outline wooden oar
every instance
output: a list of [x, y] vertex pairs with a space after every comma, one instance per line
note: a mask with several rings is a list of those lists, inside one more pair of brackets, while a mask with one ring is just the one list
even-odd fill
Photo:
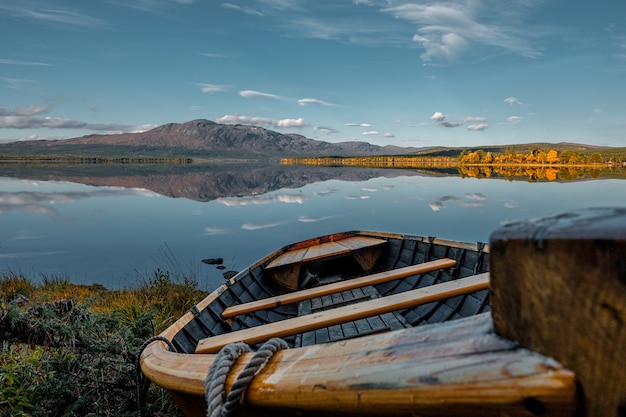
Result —
[[243, 342], [251, 344], [259, 343], [274, 337], [284, 337], [317, 329], [390, 312], [413, 307], [488, 288], [489, 284], [489, 273], [482, 274], [417, 289], [327, 311], [298, 317], [234, 332], [223, 334], [200, 340], [196, 349], [196, 353], [216, 353], [224, 346], [231, 343]]
[[437, 260], [418, 264], [370, 275], [339, 282], [305, 290], [289, 293], [279, 296], [267, 298], [252, 302], [233, 306], [226, 308], [222, 314], [225, 319], [246, 313], [275, 307], [338, 292], [389, 281], [424, 273], [440, 269], [452, 267], [456, 265], [456, 261], [448, 258], [444, 258]]

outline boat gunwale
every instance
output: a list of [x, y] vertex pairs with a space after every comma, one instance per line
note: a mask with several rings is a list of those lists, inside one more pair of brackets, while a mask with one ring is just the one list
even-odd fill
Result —
[[[479, 242], [475, 243], [470, 243], [420, 235], [358, 230], [339, 232], [308, 239], [287, 245], [273, 251], [236, 274], [223, 284], [218, 287], [200, 301], [162, 332], [158, 335], [172, 342], [175, 335], [194, 319], [198, 313], [206, 308], [231, 286], [246, 276], [255, 268], [262, 267], [287, 251], [317, 244], [322, 239], [334, 239], [338, 240], [356, 235], [376, 237], [386, 239], [412, 240], [481, 252], [490, 253], [488, 244]], [[150, 362], [144, 360], [150, 355], [158, 355], [158, 351], [167, 352], [166, 357], [171, 358], [171, 363], [176, 362], [177, 358], [196, 356], [202, 356], [204, 361], [215, 354], [203, 354], [176, 352], [169, 351], [166, 343], [158, 340], [147, 345], [140, 356], [140, 364], [143, 374], [158, 385], [163, 386], [166, 376], [149, 366]], [[174, 374], [176, 369], [170, 368]]]

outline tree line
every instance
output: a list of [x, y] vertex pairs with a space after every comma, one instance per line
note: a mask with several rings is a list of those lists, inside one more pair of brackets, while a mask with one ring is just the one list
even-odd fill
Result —
[[602, 164], [609, 165], [626, 166], [626, 155], [620, 152], [616, 152], [611, 154], [596, 152], [591, 153], [587, 152], [578, 152], [574, 150], [568, 150], [560, 151], [555, 149], [541, 150], [536, 147], [532, 147], [527, 153], [521, 153], [512, 148], [507, 149], [505, 153], [495, 155], [490, 152], [485, 152], [482, 150], [471, 151], [463, 150], [459, 156], [458, 160], [460, 165], [504, 165], [508, 164], [523, 165], [527, 164], [552, 165], [558, 164], [565, 165], [593, 165]]

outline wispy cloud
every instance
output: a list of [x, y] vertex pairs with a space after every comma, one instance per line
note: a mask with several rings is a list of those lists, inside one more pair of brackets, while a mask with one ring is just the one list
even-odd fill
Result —
[[243, 7], [232, 3], [223, 3], [222, 2], [221, 7], [233, 10], [244, 13], [244, 14], [253, 15], [261, 17], [265, 15], [261, 12], [255, 9], [247, 7]]
[[0, 65], [6, 65], [27, 66], [56, 66], [52, 64], [35, 61], [29, 61], [12, 59], [0, 58]]
[[204, 56], [210, 58], [225, 58], [228, 56], [223, 54], [212, 53], [200, 52], [199, 55]]
[[298, 100], [298, 104], [302, 106], [311, 105], [334, 106], [336, 106], [335, 104], [331, 103], [321, 100], [313, 98], [304, 98]]
[[302, 118], [298, 118], [274, 119], [241, 115], [225, 115], [215, 120], [217, 123], [232, 124], [245, 124], [267, 126], [274, 128], [302, 128], [308, 126], [308, 123]]
[[31, 1], [9, 2], [0, 2], [0, 13], [19, 19], [32, 20], [62, 25], [68, 27], [98, 27], [102, 28], [108, 26], [104, 21], [73, 9], [59, 6], [47, 1], [41, 1], [29, 0]]
[[338, 133], [338, 130], [334, 128], [327, 126], [316, 126], [315, 125], [314, 130], [322, 132], [324, 134], [328, 135], [336, 133]]
[[155, 127], [151, 125], [135, 126], [119, 124], [92, 123], [76, 120], [52, 117], [47, 116], [40, 117], [52, 110], [52, 106], [47, 104], [39, 105], [24, 106], [13, 109], [0, 108], [0, 129], [35, 129], [39, 128], [60, 129], [82, 129], [94, 131], [113, 132], [139, 132]]
[[203, 234], [206, 235], [217, 235], [226, 234], [228, 231], [228, 229], [219, 227], [206, 227], [204, 230]]
[[527, 41], [514, 26], [508, 26], [502, 22], [507, 16], [504, 12], [498, 13], [498, 8], [489, 8], [490, 18], [480, 14], [487, 9], [480, 0], [465, 3], [438, 1], [423, 4], [407, 3], [381, 9], [385, 13], [390, 14], [396, 18], [414, 24], [416, 32], [413, 37], [413, 41], [420, 45], [424, 50], [421, 56], [423, 60], [428, 61], [436, 59], [447, 60], [454, 60], [473, 47], [481, 46], [498, 47], [517, 54], [533, 58], [539, 56], [538, 52], [529, 45]]
[[238, 92], [241, 97], [252, 99], [261, 99], [280, 100], [284, 99], [283, 97], [278, 95], [266, 93], [261, 92], [252, 90], [243, 90]]
[[270, 222], [266, 223], [246, 223], [241, 226], [242, 229], [247, 230], [251, 230], [249, 231], [264, 229], [278, 226], [284, 223], [282, 222]]
[[475, 124], [469, 125], [467, 126], [467, 130], [474, 131], [481, 131], [485, 130], [489, 127], [488, 124], [484, 123], [479, 123], [481, 124]]
[[371, 127], [372, 125], [368, 123], [346, 123], [346, 126], [351, 127]]
[[197, 85], [199, 86], [202, 93], [211, 94], [228, 91], [228, 87], [223, 85], [210, 84], [198, 83]]
[[336, 216], [326, 216], [318, 217], [300, 216], [298, 219], [299, 222], [306, 223], [314, 223], [323, 221], [328, 220]]
[[523, 118], [520, 116], [511, 116], [506, 118], [506, 120], [510, 123], [516, 124], [521, 122]]

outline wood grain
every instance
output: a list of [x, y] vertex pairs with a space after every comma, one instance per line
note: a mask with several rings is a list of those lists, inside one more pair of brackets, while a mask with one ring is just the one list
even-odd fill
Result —
[[409, 291], [357, 304], [268, 324], [234, 332], [223, 334], [200, 340], [196, 349], [196, 353], [216, 353], [224, 346], [231, 343], [243, 342], [253, 344], [265, 341], [273, 337], [284, 337], [362, 318], [413, 307], [435, 301], [488, 288], [489, 284], [489, 272], [478, 275], [472, 276]]
[[280, 296], [272, 297], [252, 302], [233, 306], [226, 308], [222, 314], [223, 318], [229, 318], [237, 315], [269, 308], [296, 302], [338, 292], [361, 287], [403, 278], [440, 269], [452, 267], [456, 265], [456, 261], [448, 258], [442, 259], [370, 275], [313, 288], [285, 294]]

